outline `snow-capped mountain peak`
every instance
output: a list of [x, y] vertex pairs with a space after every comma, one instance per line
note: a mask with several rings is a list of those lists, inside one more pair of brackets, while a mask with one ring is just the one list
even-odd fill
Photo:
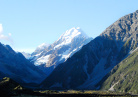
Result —
[[[59, 39], [52, 44], [48, 46], [46, 45], [48, 44], [43, 44], [39, 46], [38, 47], [32, 55], [32, 57], [31, 62], [32, 62], [37, 66], [38, 66], [48, 75], [61, 63], [62, 63], [68, 59], [70, 57], [76, 52], [81, 49], [82, 46], [86, 44], [91, 40], [80, 28], [80, 27], [74, 27], [66, 31], [59, 37]], [[48, 47], [45, 47], [46, 46]]]
[[70, 39], [70, 40], [80, 35], [87, 38], [89, 37], [82, 31], [80, 27], [75, 27], [77, 28], [74, 27], [68, 30], [63, 34], [61, 36], [58, 40], [63, 39], [61, 40], [66, 40]]
[[60, 38], [54, 43], [59, 44], [55, 46], [55, 49], [61, 46], [71, 44], [73, 39], [81, 37], [79, 38], [85, 38], [85, 39], [89, 38], [81, 29], [80, 27], [75, 27], [77, 28], [74, 27], [68, 30], [60, 36]]

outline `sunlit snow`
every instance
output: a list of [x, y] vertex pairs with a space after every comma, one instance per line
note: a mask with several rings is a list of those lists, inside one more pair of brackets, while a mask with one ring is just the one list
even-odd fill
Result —
[[36, 63], [33, 63], [37, 66], [38, 65], [44, 64], [48, 62], [48, 59], [51, 54], [48, 55], [44, 56], [43, 56], [37, 59], [38, 60], [34, 62]]

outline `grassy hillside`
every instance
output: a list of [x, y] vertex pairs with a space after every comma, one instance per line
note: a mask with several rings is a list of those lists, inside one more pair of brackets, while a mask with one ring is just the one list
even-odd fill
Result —
[[8, 96], [16, 94], [15, 93], [14, 89], [15, 90], [19, 88], [21, 88], [19, 84], [7, 77], [3, 78], [0, 82], [0, 93], [1, 91], [0, 95], [3, 96], [1, 95]]
[[136, 94], [138, 94], [138, 50], [135, 51], [135, 52], [130, 55], [125, 59], [122, 61], [116, 66], [114, 68], [111, 72], [110, 75], [107, 79], [103, 84], [101, 88], [101, 89], [106, 90], [114, 91], [119, 92], [126, 92]]
[[13, 80], [7, 77], [5, 77], [1, 80], [0, 81], [0, 97], [7, 97], [16, 96], [29, 95], [27, 94], [32, 95], [35, 93], [33, 91], [22, 87], [23, 86], [19, 86], [21, 85], [19, 84]]

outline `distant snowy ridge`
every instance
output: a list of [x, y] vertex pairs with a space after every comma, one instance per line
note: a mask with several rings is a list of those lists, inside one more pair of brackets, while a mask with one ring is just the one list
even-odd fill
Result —
[[21, 52], [27, 60], [28, 59], [31, 57], [31, 54], [25, 52]]

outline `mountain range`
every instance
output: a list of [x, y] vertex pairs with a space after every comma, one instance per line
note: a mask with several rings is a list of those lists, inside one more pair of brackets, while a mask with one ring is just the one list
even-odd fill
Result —
[[0, 42], [0, 79], [5, 77], [9, 77], [20, 84], [27, 87], [31, 88], [35, 87], [35, 89], [47, 90], [68, 90], [72, 89], [79, 90], [96, 90], [121, 92], [125, 92], [137, 94], [138, 92], [138, 69], [137, 71], [138, 63], [138, 10], [133, 13], [124, 16], [119, 19], [107, 28], [97, 37], [93, 39], [87, 36], [79, 27], [75, 28], [75, 27], [68, 30], [59, 37], [59, 39], [52, 44], [48, 44], [44, 43], [37, 47], [37, 49], [31, 54], [15, 52], [9, 45], [5, 45]]
[[121, 18], [114, 23], [110, 26], [102, 33], [101, 34], [86, 45], [82, 47], [82, 49], [77, 52], [70, 58], [69, 58], [63, 63], [57, 66], [51, 74], [41, 83], [41, 87], [47, 89], [92, 89], [97, 89], [97, 90], [101, 88], [101, 84], [99, 84], [105, 77], [116, 65], [128, 56], [131, 51], [137, 48], [138, 44], [138, 17], [138, 11], [135, 12], [127, 15]]

